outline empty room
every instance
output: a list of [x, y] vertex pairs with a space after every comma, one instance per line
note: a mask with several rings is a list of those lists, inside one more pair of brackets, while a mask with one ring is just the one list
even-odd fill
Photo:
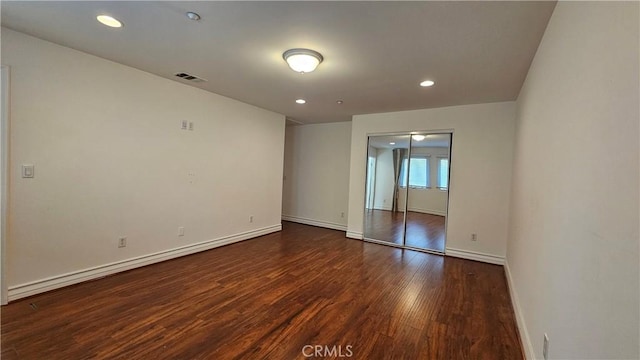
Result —
[[0, 357], [9, 359], [640, 359], [640, 1], [577, 1], [1, 1], [0, 221]]

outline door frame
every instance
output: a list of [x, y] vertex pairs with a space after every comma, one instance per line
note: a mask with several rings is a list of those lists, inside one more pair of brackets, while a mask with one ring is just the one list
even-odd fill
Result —
[[[406, 245], [406, 220], [408, 205], [408, 186], [405, 190], [405, 211], [403, 227], [403, 244], [401, 245], [381, 240], [378, 240], [366, 237], [364, 232], [365, 228], [366, 216], [364, 213], [362, 227], [363, 231], [362, 240], [367, 242], [384, 245], [397, 248], [417, 251], [444, 256], [446, 253], [446, 248], [448, 233], [449, 207], [450, 199], [452, 176], [451, 170], [452, 166], [452, 155], [454, 139], [454, 129], [444, 129], [440, 130], [421, 130], [386, 132], [381, 132], [367, 133], [367, 150], [365, 156], [366, 160], [365, 185], [365, 191], [364, 202], [362, 208], [365, 213], [367, 204], [366, 187], [368, 167], [368, 154], [370, 137], [375, 136], [380, 136], [415, 135], [420, 134], [424, 135], [435, 134], [449, 134], [450, 140], [448, 155], [449, 167], [447, 197], [445, 213], [444, 248], [442, 252], [424, 248], [419, 248]], [[410, 158], [411, 149], [410, 145], [408, 155]]]
[[8, 216], [7, 209], [8, 197], [9, 143], [9, 128], [10, 85], [10, 70], [8, 66], [0, 65], [0, 95], [1, 99], [0, 124], [0, 205], [1, 209], [0, 230], [0, 305], [6, 305], [8, 302], [8, 287], [6, 274], [7, 270], [6, 257], [6, 251]]

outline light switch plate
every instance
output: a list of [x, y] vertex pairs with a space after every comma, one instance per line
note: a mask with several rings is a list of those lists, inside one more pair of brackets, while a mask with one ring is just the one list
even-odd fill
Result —
[[22, 177], [25, 178], [33, 178], [34, 176], [34, 165], [32, 164], [23, 164], [22, 167]]

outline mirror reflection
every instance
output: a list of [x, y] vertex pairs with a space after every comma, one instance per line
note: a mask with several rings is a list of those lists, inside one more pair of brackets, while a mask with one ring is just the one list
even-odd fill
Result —
[[411, 156], [408, 162], [409, 178], [407, 196], [401, 199], [401, 206], [407, 198], [406, 227], [405, 246], [431, 250], [444, 253], [445, 247], [445, 228], [448, 198], [450, 134], [430, 134], [428, 135], [412, 135], [411, 140]]
[[382, 241], [399, 246], [403, 246], [442, 253], [445, 248], [445, 238], [446, 218], [448, 202], [451, 134], [414, 134], [412, 135], [390, 135], [369, 137], [366, 185], [364, 234], [365, 240]]
[[404, 233], [404, 208], [399, 201], [406, 196], [400, 193], [407, 190], [399, 185], [405, 182], [408, 174], [401, 169], [402, 161], [407, 158], [410, 144], [410, 136], [405, 134], [400, 136], [377, 136], [369, 138], [366, 192], [366, 205], [364, 229], [364, 235], [365, 239], [389, 242], [398, 245], [403, 245]]

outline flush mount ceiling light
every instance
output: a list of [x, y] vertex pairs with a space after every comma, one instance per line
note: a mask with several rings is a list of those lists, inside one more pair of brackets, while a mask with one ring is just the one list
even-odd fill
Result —
[[321, 54], [313, 50], [297, 48], [288, 50], [283, 53], [283, 58], [288, 64], [291, 69], [297, 72], [302, 73], [306, 73], [314, 71], [319, 64], [324, 60]]
[[425, 136], [423, 135], [412, 135], [412, 139], [416, 141], [421, 141], [425, 139]]
[[194, 12], [187, 12], [186, 15], [189, 19], [195, 21], [199, 21], [201, 19], [200, 15]]
[[298, 104], [305, 104], [306, 102], [306, 100], [302, 99], [298, 99], [294, 101]]
[[118, 20], [110, 16], [106, 15], [98, 15], [96, 18], [99, 22], [107, 26], [115, 28], [119, 28], [122, 27], [122, 23]]
[[420, 84], [421, 87], [430, 87], [434, 85], [435, 83], [434, 81], [430, 80], [424, 80], [426, 81], [422, 81]]
[[389, 145], [394, 145], [397, 143], [394, 142], [390, 142]]

